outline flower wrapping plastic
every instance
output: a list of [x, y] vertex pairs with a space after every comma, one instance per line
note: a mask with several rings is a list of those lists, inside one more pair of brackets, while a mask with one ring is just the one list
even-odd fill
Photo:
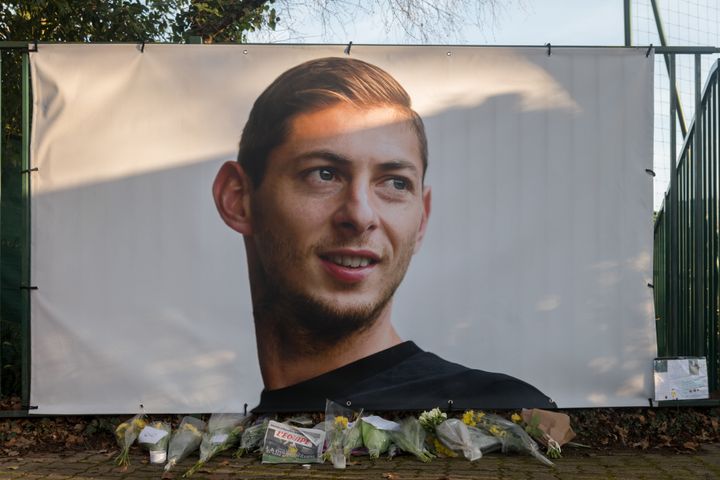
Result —
[[[379, 458], [380, 455], [387, 452], [392, 440], [391, 441], [389, 430], [384, 430], [375, 426], [373, 421], [376, 419], [386, 423], [388, 421], [376, 416], [369, 417], [365, 417], [359, 422], [362, 436], [363, 445], [366, 447], [371, 458]], [[399, 425], [395, 424], [398, 429]]]
[[115, 433], [116, 439], [121, 450], [115, 461], [117, 465], [124, 467], [129, 466], [129, 450], [130, 448], [146, 425], [144, 418], [144, 414], [138, 414], [119, 424], [116, 428]]
[[435, 427], [435, 432], [440, 441], [447, 447], [454, 451], [461, 451], [467, 460], [472, 461], [482, 458], [482, 449], [477, 445], [475, 445], [466, 425], [461, 420], [452, 418], [444, 421]]
[[150, 463], [164, 463], [167, 458], [167, 450], [172, 430], [170, 423], [160, 421], [156, 421], [147, 424], [140, 433], [138, 437], [138, 443], [146, 447], [150, 453]]
[[502, 445], [502, 452], [515, 451], [527, 453], [533, 456], [541, 462], [549, 466], [555, 465], [541, 453], [537, 444], [522, 427], [497, 415], [471, 411], [466, 411], [463, 417], [463, 422], [476, 427], [500, 440]]
[[419, 421], [414, 417], [407, 417], [400, 422], [400, 429], [396, 431], [391, 431], [390, 436], [392, 440], [401, 450], [414, 455], [423, 462], [430, 462], [435, 456], [428, 451], [424, 445], [426, 433]]
[[217, 413], [211, 415], [207, 425], [207, 430], [202, 436], [202, 440], [200, 446], [200, 459], [182, 476], [186, 478], [191, 476], [199, 470], [203, 465], [217, 454], [230, 448], [235, 445], [240, 441], [244, 428], [244, 423], [250, 418], [240, 413]]
[[326, 400], [325, 421], [326, 439], [328, 446], [323, 458], [331, 460], [335, 468], [345, 468], [347, 459], [353, 449], [362, 446], [362, 438], [360, 422], [362, 411], [356, 412], [348, 408], [342, 406], [328, 399]]
[[173, 468], [176, 464], [198, 448], [201, 442], [203, 433], [205, 432], [207, 426], [205, 422], [197, 418], [189, 416], [185, 416], [170, 440], [168, 451], [168, 461], [164, 469], [166, 472]]

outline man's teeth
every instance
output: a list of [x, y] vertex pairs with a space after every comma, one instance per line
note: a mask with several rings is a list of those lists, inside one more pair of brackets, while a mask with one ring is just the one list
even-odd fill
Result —
[[370, 264], [370, 260], [364, 257], [350, 256], [332, 256], [331, 261], [341, 266], [354, 268], [365, 267]]

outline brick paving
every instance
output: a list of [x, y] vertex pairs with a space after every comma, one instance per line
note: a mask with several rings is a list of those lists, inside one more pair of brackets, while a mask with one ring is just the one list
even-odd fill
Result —
[[[556, 461], [556, 468], [548, 468], [529, 456], [490, 454], [473, 463], [458, 459], [437, 459], [427, 465], [410, 456], [373, 460], [361, 457], [352, 461], [346, 470], [335, 470], [331, 464], [312, 465], [308, 470], [299, 465], [264, 465], [256, 458], [237, 459], [221, 456], [213, 460], [191, 478], [216, 480], [233, 479], [306, 479], [448, 480], [493, 479], [522, 480], [659, 479], [720, 479], [720, 444], [706, 444], [694, 453], [678, 453], [654, 450], [648, 451], [597, 452], [591, 453], [571, 451], [563, 458]], [[117, 452], [102, 452], [36, 453], [20, 457], [0, 458], [0, 479], [65, 479], [78, 480], [101, 479], [162, 479], [162, 467], [148, 463], [146, 455], [138, 449], [131, 454], [131, 466], [124, 471], [114, 465], [113, 459]], [[185, 460], [176, 468], [174, 477], [179, 479], [195, 460]]]

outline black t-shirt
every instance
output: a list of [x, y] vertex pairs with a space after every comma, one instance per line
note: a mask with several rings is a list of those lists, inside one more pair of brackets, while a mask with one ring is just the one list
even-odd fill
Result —
[[252, 410], [255, 414], [281, 412], [324, 411], [326, 399], [358, 409], [362, 408], [369, 411], [408, 410], [428, 410], [435, 407], [447, 408], [450, 400], [453, 410], [484, 409], [556, 408], [555, 403], [536, 388], [520, 380], [507, 375], [472, 369], [445, 360], [432, 353], [421, 350], [414, 342], [408, 341], [329, 372], [291, 386], [274, 390], [262, 390], [260, 404]]

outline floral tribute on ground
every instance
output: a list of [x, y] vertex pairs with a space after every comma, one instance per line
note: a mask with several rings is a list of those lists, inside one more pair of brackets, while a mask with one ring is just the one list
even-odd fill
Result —
[[164, 475], [199, 449], [199, 459], [182, 475], [186, 478], [198, 472], [216, 456], [228, 450], [235, 449], [234, 457], [253, 455], [261, 456], [263, 464], [298, 463], [304, 464], [330, 462], [336, 468], [344, 469], [353, 464], [352, 457], [368, 456], [372, 458], [409, 454], [426, 463], [438, 457], [454, 457], [474, 462], [493, 452], [529, 454], [551, 468], [555, 464], [548, 458], [557, 459], [561, 457], [561, 448], [575, 437], [567, 414], [536, 409], [513, 413], [509, 420], [499, 415], [471, 410], [452, 415], [437, 408], [423, 412], [417, 417], [411, 415], [390, 419], [375, 415], [368, 415], [328, 400], [323, 421], [318, 422], [309, 416], [296, 416], [279, 421], [276, 416], [255, 417], [234, 413], [212, 414], [207, 423], [194, 416], [185, 416], [174, 432], [167, 422], [149, 422], [141, 413], [119, 424], [116, 430], [116, 438], [121, 450], [116, 460], [118, 465], [127, 469], [130, 448], [136, 440], [148, 450], [151, 463], [164, 463]]

